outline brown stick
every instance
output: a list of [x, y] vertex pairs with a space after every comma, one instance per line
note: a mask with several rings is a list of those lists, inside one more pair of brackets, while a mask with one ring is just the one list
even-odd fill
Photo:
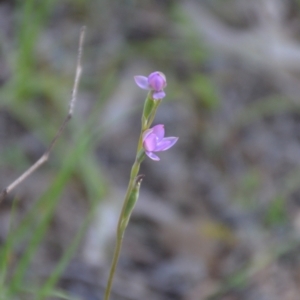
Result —
[[48, 160], [51, 151], [56, 143], [56, 142], [61, 135], [69, 120], [72, 118], [77, 96], [78, 87], [82, 71], [81, 61], [83, 49], [83, 45], [85, 33], [85, 27], [82, 27], [80, 34], [76, 70], [74, 82], [71, 99], [69, 105], [69, 110], [67, 116], [58, 130], [56, 134], [45, 153], [28, 169], [20, 176], [3, 190], [0, 194], [0, 204], [8, 194], [18, 185], [22, 182], [28, 177], [43, 164]]

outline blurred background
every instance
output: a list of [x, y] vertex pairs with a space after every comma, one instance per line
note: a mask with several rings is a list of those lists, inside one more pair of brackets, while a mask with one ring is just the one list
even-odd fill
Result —
[[165, 123], [166, 136], [179, 136], [179, 141], [171, 150], [160, 154], [161, 162], [145, 160], [140, 173], [145, 174], [139, 200], [126, 233], [114, 283], [111, 299], [186, 300], [299, 300], [300, 289], [300, 0], [122, 0], [0, 0], [0, 186], [2, 190], [43, 154], [67, 114], [75, 72], [79, 34], [82, 24], [87, 26], [82, 64], [83, 70], [74, 116], [56, 145], [48, 162], [14, 190], [0, 206], [0, 299], [67, 299], [102, 300], [112, 256], [116, 224], [126, 189], [140, 129], [140, 117], [146, 93], [135, 85], [133, 75], [147, 75], [156, 70], [164, 72], [168, 80], [167, 94], [158, 111], [154, 124]]

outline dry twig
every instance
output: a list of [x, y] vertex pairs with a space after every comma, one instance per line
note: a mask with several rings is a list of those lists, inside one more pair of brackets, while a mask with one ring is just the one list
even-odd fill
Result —
[[82, 27], [80, 35], [77, 61], [75, 77], [73, 86], [71, 99], [69, 105], [69, 109], [68, 114], [60, 127], [45, 153], [41, 156], [39, 160], [37, 161], [28, 169], [20, 176], [3, 190], [0, 194], [0, 204], [6, 196], [18, 185], [22, 182], [36, 170], [44, 163], [48, 160], [51, 151], [56, 143], [58, 139], [61, 135], [68, 122], [72, 118], [77, 95], [78, 87], [82, 71], [81, 61], [83, 49], [83, 45], [85, 33], [85, 27]]

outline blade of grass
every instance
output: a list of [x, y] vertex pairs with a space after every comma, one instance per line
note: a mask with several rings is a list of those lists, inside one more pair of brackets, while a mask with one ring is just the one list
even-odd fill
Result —
[[45, 297], [50, 295], [54, 286], [65, 269], [70, 260], [74, 254], [90, 222], [95, 212], [94, 206], [92, 206], [89, 213], [86, 217], [83, 224], [82, 225], [73, 241], [66, 251], [53, 271], [48, 279], [41, 288], [37, 294], [37, 300], [43, 300]]
[[[80, 300], [79, 298], [67, 295], [65, 292], [58, 290], [52, 290], [49, 294], [48, 296], [52, 297], [56, 297], [56, 299], [71, 300]], [[29, 294], [34, 296], [37, 294], [38, 290], [38, 288], [34, 288], [22, 287], [19, 290], [20, 292]], [[2, 300], [6, 300], [8, 299], [4, 299]]]
[[21, 285], [23, 279], [26, 271], [42, 239], [45, 234], [50, 222], [58, 201], [59, 197], [70, 178], [74, 170], [78, 158], [86, 148], [86, 140], [83, 140], [83, 142], [80, 141], [79, 147], [75, 148], [71, 156], [67, 158], [64, 165], [62, 169], [57, 176], [52, 184], [43, 196], [42, 195], [41, 202], [45, 205], [43, 214], [42, 219], [38, 225], [36, 225], [36, 230], [32, 232], [32, 237], [30, 241], [27, 249], [23, 256], [19, 262], [17, 267], [15, 271], [15, 274], [10, 282], [10, 292], [12, 296]]
[[[3, 249], [3, 255], [0, 256], [0, 291], [4, 291], [5, 289], [5, 283], [7, 271], [9, 263], [9, 255], [11, 251], [12, 247], [12, 243], [5, 243]], [[14, 219], [17, 206], [17, 200], [15, 197], [12, 203], [12, 206], [10, 214], [9, 230], [8, 237], [8, 241], [11, 241], [11, 237], [13, 233], [12, 227], [13, 225], [13, 221]]]
[[34, 71], [35, 63], [35, 49], [36, 41], [43, 26], [48, 19], [49, 14], [56, 1], [45, 0], [45, 1], [27, 0], [18, 2], [19, 7], [17, 10], [19, 19], [19, 24], [17, 24], [18, 42], [18, 50], [16, 51], [15, 64], [13, 67], [13, 76], [11, 79], [14, 84], [14, 89], [15, 101], [23, 103], [28, 100], [28, 95], [30, 95], [31, 87], [34, 83], [36, 76]]

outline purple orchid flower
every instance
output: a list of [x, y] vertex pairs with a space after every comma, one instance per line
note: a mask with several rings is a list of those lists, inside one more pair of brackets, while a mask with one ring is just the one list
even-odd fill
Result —
[[163, 99], [166, 95], [164, 91], [163, 90], [166, 86], [167, 84], [165, 75], [162, 72], [156, 71], [152, 73], [147, 77], [138, 75], [139, 76], [134, 76], [135, 81], [137, 85], [141, 88], [146, 90], [150, 90], [153, 92], [152, 95], [154, 100]]
[[153, 160], [158, 161], [161, 159], [156, 155], [153, 152], [165, 151], [172, 147], [177, 141], [179, 137], [164, 137], [165, 132], [163, 124], [159, 124], [147, 130], [143, 133], [143, 147], [147, 156]]

